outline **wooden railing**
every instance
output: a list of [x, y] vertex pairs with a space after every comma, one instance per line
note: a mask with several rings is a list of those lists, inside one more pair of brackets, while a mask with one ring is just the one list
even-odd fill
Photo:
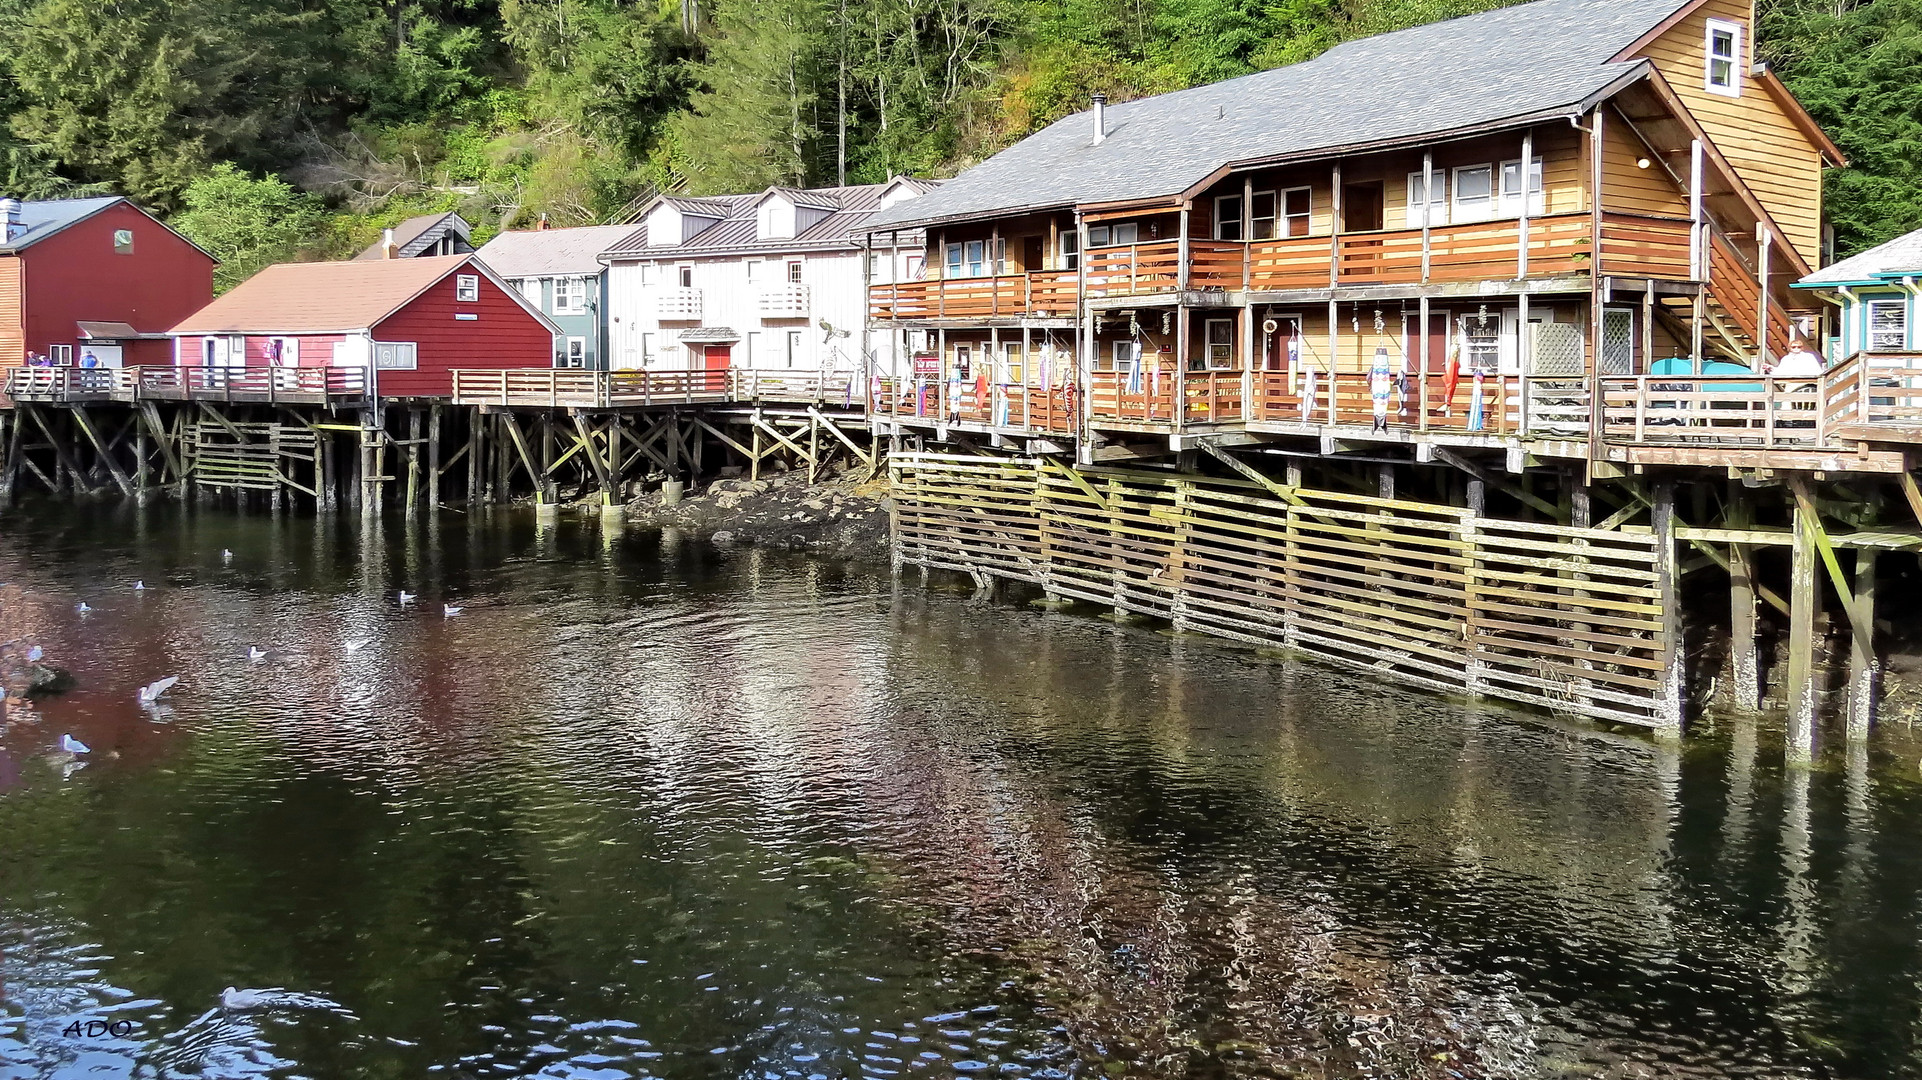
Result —
[[[1387, 430], [1501, 435], [1521, 433], [1527, 418], [1524, 378], [1512, 375], [1465, 376], [1457, 381], [1451, 401], [1445, 379], [1439, 373], [1423, 374], [1391, 375], [1384, 424]], [[1375, 427], [1372, 374], [1365, 371], [1323, 372], [1266, 370], [1251, 373], [1249, 420], [1273, 423]], [[1545, 409], [1556, 412], [1559, 394], [1571, 380], [1540, 380], [1538, 398]]]
[[1031, 314], [1072, 317], [1077, 309], [1078, 277], [1076, 270], [1038, 272], [990, 277], [916, 281], [872, 285], [869, 289], [870, 316], [880, 319], [980, 318], [1013, 317]]
[[1176, 416], [1176, 388], [1183, 382], [1181, 373], [1172, 371], [1143, 370], [1134, 372], [1099, 371], [1088, 374], [1088, 416], [1097, 420], [1139, 423], [1174, 423]]
[[[1759, 274], [1750, 262], [1719, 229], [1711, 229], [1709, 241], [1709, 293], [1713, 300], [1751, 341], [1762, 344], [1764, 340], [1758, 330], [1758, 310], [1760, 302]], [[1789, 315], [1771, 298], [1768, 306], [1766, 347], [1773, 356], [1786, 352], [1793, 331]]]
[[365, 396], [368, 387], [365, 367], [223, 367], [144, 365], [119, 368], [19, 367], [6, 369], [5, 385], [7, 394], [15, 399], [61, 401], [104, 400], [131, 401], [145, 399], [183, 400], [195, 399], [276, 403], [304, 403]]
[[1824, 377], [1785, 378], [1762, 375], [1675, 376], [1670, 374], [1602, 378], [1602, 437], [1608, 442], [1644, 445], [1700, 445], [1774, 447], [1810, 447], [1827, 445], [1822, 405]]
[[1073, 387], [1044, 387], [1013, 383], [983, 384], [978, 381], [944, 381], [931, 376], [911, 378], [886, 377], [874, 379], [870, 408], [872, 415], [946, 423], [966, 423], [1002, 429], [1070, 435], [1078, 431], [1077, 395]]
[[1922, 432], [1922, 353], [1903, 352], [1899, 353], [1858, 353], [1840, 362], [1825, 373], [1822, 400], [1822, 427], [1832, 435], [1847, 427], [1850, 435], [1869, 434], [1864, 428], [1906, 429]]
[[1244, 390], [1246, 373], [1232, 370], [1186, 371], [1182, 377], [1182, 415], [1184, 424], [1209, 424], [1238, 423], [1244, 419]]
[[817, 372], [784, 370], [730, 369], [730, 394], [733, 400], [812, 404], [829, 404], [851, 407], [861, 404], [865, 399], [864, 376], [855, 372]]
[[1135, 295], [1176, 291], [1180, 281], [1179, 243], [1176, 239], [1113, 247], [1093, 248], [1084, 253], [1087, 295], [1093, 297]]

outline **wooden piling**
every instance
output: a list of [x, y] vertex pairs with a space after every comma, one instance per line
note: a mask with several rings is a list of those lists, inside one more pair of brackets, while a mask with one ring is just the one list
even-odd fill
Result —
[[1661, 665], [1654, 715], [1657, 736], [1668, 739], [1680, 739], [1683, 733], [1686, 694], [1684, 638], [1679, 589], [1680, 583], [1679, 550], [1675, 532], [1675, 492], [1673, 480], [1660, 480], [1652, 486], [1651, 526], [1655, 540], [1656, 584], [1661, 610], [1657, 658]]
[[405, 488], [405, 515], [410, 520], [418, 518], [421, 474], [422, 410], [410, 407], [408, 414], [407, 470]]
[[[1729, 555], [1731, 622], [1730, 655], [1731, 686], [1730, 703], [1738, 711], [1752, 713], [1760, 710], [1764, 695], [1758, 644], [1756, 569], [1754, 549], [1747, 544], [1731, 544]], [[1729, 483], [1727, 520], [1732, 529], [1748, 528], [1753, 518], [1753, 505], [1739, 481]]]
[[1851, 632], [1847, 713], [1847, 736], [1851, 743], [1866, 740], [1874, 723], [1881, 671], [1873, 644], [1878, 553], [1874, 548], [1857, 549], [1853, 594], [1854, 602], [1849, 613]]
[[1798, 503], [1792, 507], [1793, 527], [1791, 562], [1789, 655], [1786, 682], [1788, 717], [1786, 756], [1789, 763], [1806, 764], [1812, 761], [1815, 747], [1816, 695], [1814, 672], [1815, 625], [1820, 597], [1816, 565], [1816, 554], [1808, 508]]
[[427, 432], [427, 505], [430, 511], [438, 508], [441, 501], [440, 489], [441, 481], [441, 433], [442, 409], [440, 404], [435, 403], [429, 406]]

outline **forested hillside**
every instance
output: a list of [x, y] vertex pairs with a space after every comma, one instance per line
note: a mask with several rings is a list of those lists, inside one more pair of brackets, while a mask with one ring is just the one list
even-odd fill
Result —
[[[0, 0], [4, 189], [33, 197], [95, 189], [120, 190], [165, 213], [228, 259], [227, 282], [274, 258], [335, 256], [372, 241], [383, 226], [422, 211], [458, 208], [487, 233], [546, 213], [558, 225], [608, 220], [662, 186], [698, 193], [789, 183], [879, 180], [892, 173], [950, 174], [1079, 107], [1098, 89], [1118, 99], [1193, 85], [1307, 58], [1341, 40], [1494, 6], [1502, 0], [772, 0]], [[1845, 253], [1922, 224], [1922, 0], [1762, 0], [1760, 46], [1855, 162], [1833, 178], [1832, 206]]]

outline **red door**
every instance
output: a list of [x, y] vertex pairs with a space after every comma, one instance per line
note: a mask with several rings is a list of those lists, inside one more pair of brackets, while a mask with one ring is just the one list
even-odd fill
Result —
[[707, 344], [703, 353], [706, 373], [704, 389], [711, 392], [724, 392], [727, 388], [727, 373], [731, 365], [731, 344]]

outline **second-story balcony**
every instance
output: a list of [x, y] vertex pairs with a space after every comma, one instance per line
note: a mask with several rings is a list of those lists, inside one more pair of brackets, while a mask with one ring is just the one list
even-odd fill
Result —
[[871, 316], [882, 319], [919, 320], [949, 318], [980, 319], [1035, 317], [1073, 319], [1077, 311], [1077, 272], [1070, 270], [939, 280], [909, 281], [871, 286], [869, 291]]
[[757, 299], [758, 312], [763, 319], [807, 318], [810, 312], [810, 290], [807, 285], [795, 283], [782, 283], [760, 287]]
[[657, 299], [657, 318], [664, 320], [697, 320], [703, 318], [703, 294], [701, 289], [688, 287], [673, 287], [660, 290]]

